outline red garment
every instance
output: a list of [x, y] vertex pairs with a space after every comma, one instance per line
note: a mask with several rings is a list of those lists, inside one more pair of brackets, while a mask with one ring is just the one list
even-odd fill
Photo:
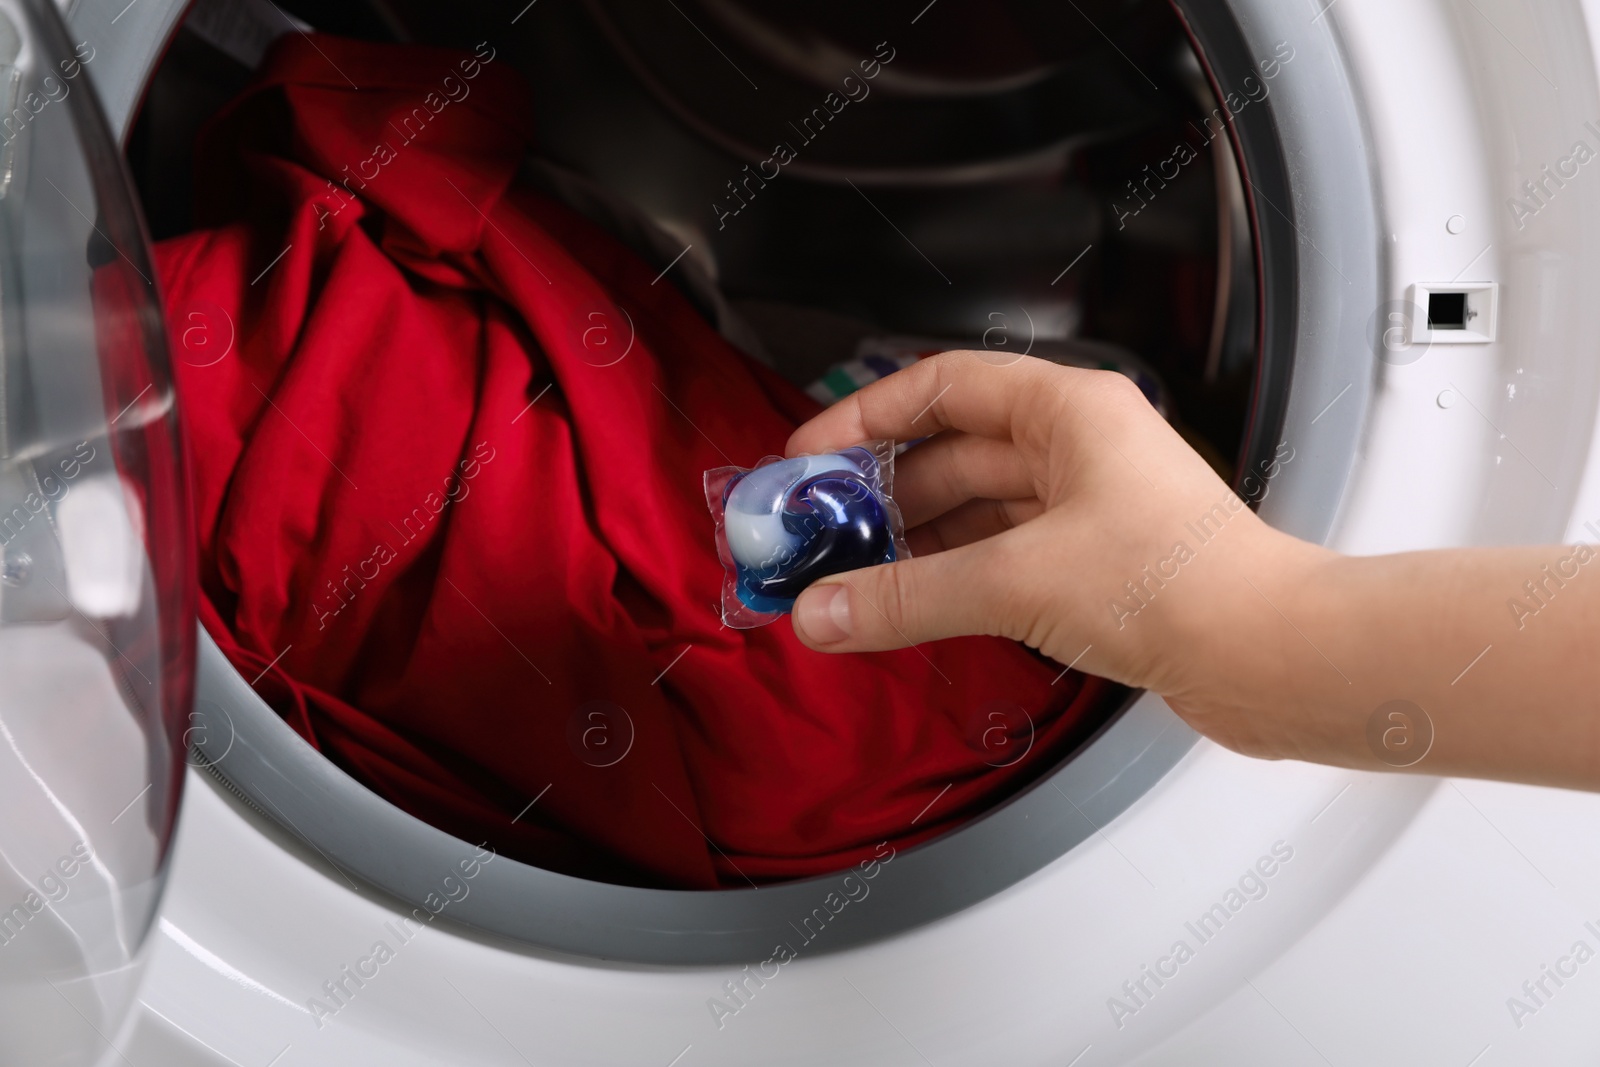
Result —
[[[530, 142], [528, 91], [502, 58], [290, 34], [271, 52], [255, 84], [213, 121], [197, 147], [200, 230], [158, 246], [194, 470], [206, 627], [231, 658], [306, 739], [385, 798], [445, 830], [557, 871], [632, 883], [704, 888], [823, 874], [864, 858], [884, 839], [902, 849], [994, 804], [1082, 738], [1110, 685], [1054, 669], [1013, 643], [969, 638], [885, 655], [831, 656], [807, 651], [784, 622], [751, 632], [721, 628], [717, 611], [722, 574], [700, 485], [703, 470], [776, 452], [815, 404], [730, 348], [657, 271], [568, 209], [511, 183]], [[996, 768], [1029, 742], [1022, 707], [1036, 729], [1027, 757]]]

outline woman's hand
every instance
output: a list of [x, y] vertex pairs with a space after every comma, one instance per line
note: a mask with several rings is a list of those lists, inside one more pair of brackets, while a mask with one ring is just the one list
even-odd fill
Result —
[[913, 559], [821, 580], [801, 595], [792, 620], [805, 643], [824, 651], [883, 650], [961, 634], [993, 634], [1021, 640], [1056, 660], [1132, 685], [1178, 694], [1205, 687], [1209, 679], [1189, 668], [1193, 657], [1164, 655], [1174, 642], [1210, 644], [1211, 632], [1231, 621], [1216, 616], [1218, 581], [1240, 581], [1233, 573], [1248, 560], [1303, 567], [1326, 553], [1269, 529], [1156, 412], [1134, 384], [1119, 373], [1061, 367], [1032, 357], [997, 365], [993, 353], [949, 352], [923, 361], [851, 395], [794, 432], [787, 454], [826, 452], [868, 439], [931, 437], [898, 458], [893, 492], [904, 514]]

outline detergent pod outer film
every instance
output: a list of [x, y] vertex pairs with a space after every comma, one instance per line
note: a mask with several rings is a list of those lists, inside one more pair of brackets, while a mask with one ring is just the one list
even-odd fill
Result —
[[722, 620], [731, 628], [751, 628], [764, 625], [790, 612], [801, 591], [821, 577], [908, 558], [902, 516], [891, 495], [895, 450], [893, 441], [874, 441], [830, 453], [790, 458], [767, 457], [751, 468], [729, 466], [706, 471], [704, 481], [707, 502], [715, 520], [717, 551], [726, 573], [722, 594]]

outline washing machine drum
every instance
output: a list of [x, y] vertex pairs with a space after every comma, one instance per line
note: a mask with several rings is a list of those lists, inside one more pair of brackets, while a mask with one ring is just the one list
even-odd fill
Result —
[[[1303, 536], [1324, 537], [1344, 482], [1371, 381], [1369, 323], [1379, 290], [1377, 225], [1352, 77], [1330, 30], [1290, 21], [1269, 2], [1098, 3], [1070, 28], [1051, 4], [1007, 3], [998, 36], [954, 0], [880, 28], [871, 16], [812, 19], [771, 4], [690, 3], [679, 26], [638, 5], [531, 5], [502, 48], [533, 81], [541, 138], [559, 173], [531, 176], [592, 217], [642, 216], [654, 237], [622, 236], [648, 259], [696, 245], [688, 291], [726, 335], [800, 384], [876, 345], [954, 342], [990, 347], [1000, 358], [1089, 337], [1144, 356], [1164, 379], [1183, 430], [1279, 524]], [[41, 818], [0, 838], [14, 871], [58, 872], [21, 937], [62, 925], [89, 975], [108, 970], [81, 946], [102, 941], [131, 956], [150, 919], [176, 806], [185, 752], [243, 801], [337, 865], [411, 906], [436, 896], [441, 872], [461, 870], [478, 848], [393, 807], [306, 745], [201, 633], [192, 711], [189, 688], [194, 576], [161, 330], [139, 223], [121, 183], [113, 138], [84, 93], [91, 68], [118, 134], [131, 124], [136, 101], [169, 93], [155, 62], [187, 47], [185, 35], [228, 46], [203, 3], [171, 40], [186, 5], [79, 2], [67, 36], [45, 6], [5, 3], [16, 27], [12, 88], [28, 118], [0, 156], [0, 297], [4, 297], [3, 457], [6, 536], [0, 653], [18, 666], [4, 675], [0, 725]], [[844, 910], [829, 927], [834, 947], [902, 930], [977, 902], [1067, 852], [1161, 778], [1194, 737], [1148, 701], [1121, 714], [1028, 789], [939, 839], [869, 864], [880, 908]], [[475, 866], [473, 893], [451, 909], [456, 921], [562, 951], [663, 962], [765, 959], [790, 922], [868, 867], [759, 889], [671, 893], [574, 878], [504, 858]], [[367, 28], [474, 47], [484, 36], [459, 37], [482, 12], [469, 2], [447, 13], [396, 4]], [[1247, 489], [1289, 435], [1297, 456], [1269, 486]], [[135, 171], [153, 174], [157, 129], [129, 141]], [[145, 201], [160, 231], [183, 209], [145, 184]], [[329, 24], [364, 25], [344, 3], [326, 6]], [[271, 32], [242, 32], [229, 46], [245, 54]], [[114, 32], [145, 47], [94, 52]], [[315, 26], [325, 13], [309, 2], [290, 9]], [[47, 954], [33, 976], [66, 975]], [[33, 840], [52, 819], [72, 833]], [[1341, 385], [1346, 404], [1317, 412]]]

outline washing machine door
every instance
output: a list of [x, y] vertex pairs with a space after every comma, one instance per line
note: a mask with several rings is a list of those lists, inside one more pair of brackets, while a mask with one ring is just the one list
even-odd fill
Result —
[[73, 38], [45, 0], [0, 0], [0, 1063], [54, 1066], [115, 1061], [119, 1026], [133, 998], [145, 941], [159, 902], [182, 785], [184, 732], [192, 694], [194, 572], [182, 465], [159, 301], [145, 236], [111, 135], [89, 82], [104, 43]]

